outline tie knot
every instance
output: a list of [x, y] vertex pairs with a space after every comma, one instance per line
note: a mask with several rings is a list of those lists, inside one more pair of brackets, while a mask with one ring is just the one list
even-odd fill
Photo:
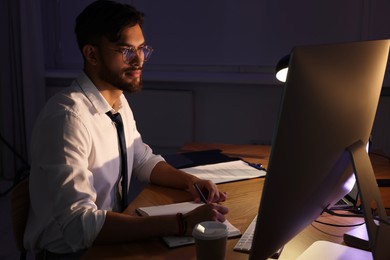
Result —
[[121, 116], [119, 112], [118, 112], [114, 114], [110, 111], [109, 110], [106, 114], [110, 119], [118, 125], [122, 125], [123, 124]]

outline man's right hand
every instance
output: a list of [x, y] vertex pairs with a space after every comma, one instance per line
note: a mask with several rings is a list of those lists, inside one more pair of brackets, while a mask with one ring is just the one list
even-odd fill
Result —
[[187, 224], [187, 228], [186, 235], [191, 235], [194, 227], [197, 224], [204, 221], [216, 221], [223, 222], [226, 220], [225, 215], [229, 212], [228, 208], [219, 204], [213, 204], [209, 203], [201, 206], [183, 215], [185, 223]]

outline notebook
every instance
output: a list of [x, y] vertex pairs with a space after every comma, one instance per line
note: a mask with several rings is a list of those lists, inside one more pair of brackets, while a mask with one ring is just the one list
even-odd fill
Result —
[[[141, 207], [136, 210], [140, 215], [145, 216], [170, 215], [180, 213], [184, 214], [204, 204], [203, 203], [187, 202], [177, 203], [164, 205], [145, 207]], [[194, 244], [194, 238], [191, 236], [166, 236], [162, 237], [167, 246], [171, 248], [186, 245]], [[241, 232], [227, 220], [223, 223], [228, 226], [228, 237], [236, 237], [241, 235]]]

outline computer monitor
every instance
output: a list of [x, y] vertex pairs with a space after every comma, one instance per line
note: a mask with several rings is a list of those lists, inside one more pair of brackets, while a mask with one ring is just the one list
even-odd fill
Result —
[[261, 200], [250, 257], [251, 260], [265, 259], [269, 257], [312, 222], [327, 208], [333, 205], [351, 189], [344, 186], [347, 180], [355, 173], [364, 210], [371, 247], [375, 254], [386, 255], [388, 260], [390, 251], [384, 243], [390, 241], [390, 230], [388, 225], [375, 225], [370, 209], [373, 200], [379, 209], [381, 221], [388, 221], [383, 206], [368, 155], [365, 149], [371, 132], [383, 81], [388, 57], [390, 40], [370, 41], [297, 47], [292, 50], [288, 74], [272, 144], [271, 154]]

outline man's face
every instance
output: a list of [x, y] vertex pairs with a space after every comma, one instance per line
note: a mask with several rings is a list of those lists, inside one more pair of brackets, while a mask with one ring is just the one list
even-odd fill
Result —
[[142, 56], [137, 55], [127, 64], [124, 60], [122, 51], [127, 48], [134, 48], [136, 49], [144, 45], [145, 41], [142, 31], [138, 24], [131, 27], [127, 27], [123, 29], [120, 40], [114, 44], [104, 37], [99, 46], [99, 51], [100, 61], [97, 72], [100, 79], [109, 84], [113, 87], [130, 93], [139, 92], [142, 88], [142, 68], [144, 61]]

